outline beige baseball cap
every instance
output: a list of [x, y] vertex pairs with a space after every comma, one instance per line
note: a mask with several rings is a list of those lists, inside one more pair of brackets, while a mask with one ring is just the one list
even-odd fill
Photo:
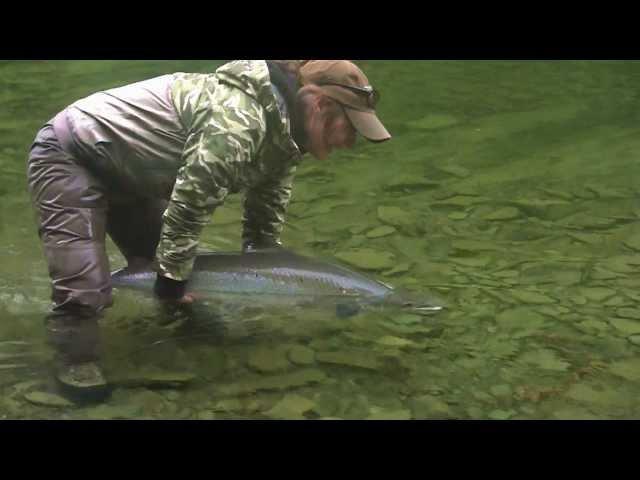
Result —
[[374, 142], [381, 142], [389, 140], [391, 136], [376, 115], [375, 108], [380, 97], [379, 93], [372, 87], [363, 72], [354, 63], [344, 60], [312, 60], [304, 63], [299, 72], [299, 78], [302, 85], [314, 84], [321, 88], [325, 95], [341, 104], [354, 127], [363, 137]]

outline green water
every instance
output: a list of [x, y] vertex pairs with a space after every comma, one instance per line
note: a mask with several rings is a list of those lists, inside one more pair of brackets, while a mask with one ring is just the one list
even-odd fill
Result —
[[[368, 311], [344, 320], [327, 311], [260, 308], [228, 310], [194, 328], [180, 323], [160, 324], [154, 300], [129, 292], [115, 291], [116, 304], [102, 320], [105, 368], [110, 379], [136, 378], [120, 385], [103, 405], [44, 406], [33, 403], [36, 393], [50, 391], [47, 374], [51, 353], [45, 346], [42, 319], [50, 304], [48, 278], [26, 189], [25, 162], [27, 150], [39, 126], [72, 101], [95, 91], [174, 71], [209, 71], [217, 62], [15, 61], [0, 63], [0, 178], [0, 418], [164, 418], [525, 419], [619, 419], [640, 417], [640, 275], [640, 182], [640, 62], [535, 62], [407, 61], [363, 62], [363, 68], [382, 92], [380, 115], [395, 139], [383, 145], [360, 144], [354, 152], [338, 153], [328, 162], [306, 161], [297, 180], [284, 240], [290, 249], [319, 258], [365, 259], [356, 267], [392, 285], [442, 298], [448, 311], [428, 318], [391, 311]], [[233, 197], [203, 234], [203, 249], [235, 250], [239, 245], [240, 197]], [[124, 264], [119, 252], [109, 243], [113, 269]], [[174, 385], [158, 385], [159, 378], [174, 378]]]

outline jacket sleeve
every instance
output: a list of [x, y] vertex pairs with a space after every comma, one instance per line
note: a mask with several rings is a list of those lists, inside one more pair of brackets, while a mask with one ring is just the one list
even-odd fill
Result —
[[280, 241], [280, 235], [284, 226], [286, 210], [291, 199], [292, 185], [296, 167], [292, 166], [281, 177], [271, 178], [247, 192], [244, 204], [243, 233], [242, 238], [245, 245], [254, 244], [258, 246], [269, 246], [278, 245]]
[[164, 214], [164, 221], [157, 252], [157, 258], [160, 275], [179, 281], [186, 281], [190, 276], [201, 232], [216, 208], [223, 204], [228, 192], [235, 190], [242, 176], [242, 171], [260, 148], [266, 132], [264, 114], [261, 108], [237, 108], [226, 105], [224, 109], [218, 110], [202, 131], [190, 135], [185, 146], [184, 155], [185, 160], [184, 165], [179, 171], [168, 207]]

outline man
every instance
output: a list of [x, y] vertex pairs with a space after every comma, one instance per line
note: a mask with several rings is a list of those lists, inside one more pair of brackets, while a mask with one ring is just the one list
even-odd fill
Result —
[[40, 130], [31, 149], [28, 166], [29, 187], [39, 218], [39, 229], [52, 281], [53, 307], [45, 322], [49, 341], [57, 350], [56, 379], [70, 392], [106, 392], [106, 382], [99, 366], [99, 331], [97, 321], [103, 310], [112, 304], [109, 265], [105, 249], [105, 234], [109, 234], [131, 266], [156, 260], [159, 268], [154, 292], [166, 302], [187, 303], [194, 299], [184, 290], [192, 268], [201, 229], [229, 194], [244, 191], [243, 250], [277, 247], [291, 193], [291, 183], [297, 166], [306, 152], [322, 161], [335, 149], [354, 147], [357, 132], [375, 143], [391, 137], [374, 113], [378, 96], [361, 70], [349, 61], [313, 61], [235, 61], [222, 66], [212, 74], [176, 73], [92, 95], [69, 106]]

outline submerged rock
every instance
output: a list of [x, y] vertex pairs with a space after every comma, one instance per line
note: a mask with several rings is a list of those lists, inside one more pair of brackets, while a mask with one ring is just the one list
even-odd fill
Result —
[[253, 375], [238, 379], [231, 383], [219, 385], [215, 390], [216, 396], [236, 396], [252, 394], [258, 391], [280, 391], [303, 386], [319, 383], [325, 381], [327, 377], [323, 371], [316, 369], [305, 369], [291, 373], [271, 376]]
[[293, 364], [300, 365], [304, 366], [313, 364], [315, 360], [315, 351], [307, 347], [299, 345], [295, 345], [289, 349], [288, 354], [288, 358]]
[[247, 365], [251, 368], [259, 372], [265, 373], [269, 373], [286, 370], [290, 365], [287, 359], [287, 349], [281, 346], [275, 346], [273, 347], [258, 347], [251, 350], [248, 355], [247, 360]]
[[399, 192], [408, 193], [418, 191], [422, 191], [438, 187], [441, 183], [434, 181], [425, 179], [417, 178], [414, 176], [408, 176], [406, 177], [400, 177], [393, 180], [386, 184], [383, 188], [384, 191], [389, 192]]
[[621, 318], [614, 318], [609, 321], [612, 326], [623, 333], [629, 335], [640, 334], [640, 322], [632, 320]]
[[423, 395], [423, 396], [411, 399], [408, 403], [411, 409], [413, 419], [442, 419], [451, 418], [452, 415], [448, 404], [434, 396], [430, 395]]
[[618, 376], [630, 381], [636, 382], [640, 382], [640, 358], [632, 358], [620, 361], [611, 364], [610, 369], [611, 373]]
[[482, 219], [490, 221], [500, 221], [513, 220], [518, 218], [522, 215], [520, 211], [516, 208], [512, 207], [505, 207], [492, 212], [487, 214], [481, 217]]
[[129, 374], [114, 377], [109, 382], [118, 387], [135, 388], [141, 387], [146, 388], [178, 388], [183, 387], [190, 383], [198, 377], [194, 374], [186, 372], [155, 371], [149, 372], [139, 371]]
[[361, 269], [376, 271], [392, 268], [395, 264], [395, 256], [391, 253], [364, 248], [349, 251], [339, 252], [335, 255], [336, 258], [348, 264]]
[[362, 350], [349, 350], [351, 351], [329, 352], [320, 352], [316, 353], [316, 360], [321, 363], [327, 363], [337, 365], [373, 370], [377, 370], [381, 367], [381, 363], [377, 356], [368, 351]]
[[640, 310], [635, 308], [619, 308], [615, 310], [618, 317], [640, 320]]
[[589, 288], [582, 288], [580, 291], [582, 295], [589, 300], [596, 302], [601, 302], [609, 298], [613, 297], [616, 293], [616, 291], [611, 289], [606, 288], [594, 287]]
[[448, 217], [449, 218], [453, 220], [463, 220], [467, 218], [469, 214], [468, 212], [453, 212], [449, 214]]
[[543, 370], [560, 371], [566, 371], [570, 365], [569, 363], [559, 358], [554, 351], [546, 349], [538, 349], [540, 350], [527, 352], [520, 356], [519, 359], [521, 362], [533, 365]]
[[523, 303], [530, 304], [552, 304], [557, 302], [556, 300], [546, 295], [536, 292], [532, 291], [518, 290], [512, 290], [510, 293], [512, 297], [519, 301]]
[[370, 407], [370, 415], [365, 420], [408, 420], [412, 418], [411, 410], [406, 409], [394, 410], [390, 410], [377, 407]]
[[402, 274], [407, 272], [411, 269], [412, 265], [411, 263], [401, 263], [399, 264], [398, 264], [394, 267], [388, 270], [383, 271], [381, 275], [388, 276], [393, 276]]
[[304, 418], [303, 414], [312, 410], [315, 406], [315, 402], [307, 398], [295, 394], [291, 394], [286, 396], [271, 409], [265, 412], [266, 415], [273, 418], [294, 420]]
[[366, 233], [366, 238], [373, 239], [385, 237], [391, 235], [396, 232], [395, 228], [391, 226], [382, 226], [374, 228]]
[[379, 206], [377, 210], [377, 215], [379, 220], [384, 223], [396, 227], [405, 227], [414, 225], [417, 220], [417, 216], [399, 207], [391, 206]]
[[86, 418], [98, 420], [121, 419], [134, 419], [138, 418], [143, 414], [142, 409], [139, 405], [109, 405], [103, 404], [85, 410]]
[[635, 345], [640, 346], [640, 334], [635, 334], [628, 337], [629, 342]]
[[465, 178], [470, 176], [471, 172], [467, 169], [463, 167], [455, 165], [445, 165], [443, 166], [435, 166], [436, 169], [442, 172], [458, 178]]
[[418, 346], [414, 341], [409, 340], [394, 336], [387, 335], [380, 338], [376, 340], [376, 343], [385, 346], [402, 348], [403, 347], [414, 347]]
[[518, 413], [514, 410], [511, 409], [507, 410], [497, 409], [492, 411], [488, 414], [488, 418], [492, 420], [507, 420], [517, 414]]
[[33, 391], [25, 394], [24, 397], [27, 401], [36, 405], [43, 406], [59, 408], [71, 407], [75, 405], [68, 400], [58, 395], [40, 391]]
[[640, 251], [640, 233], [639, 233], [624, 241], [624, 245], [631, 249], [636, 251]]

